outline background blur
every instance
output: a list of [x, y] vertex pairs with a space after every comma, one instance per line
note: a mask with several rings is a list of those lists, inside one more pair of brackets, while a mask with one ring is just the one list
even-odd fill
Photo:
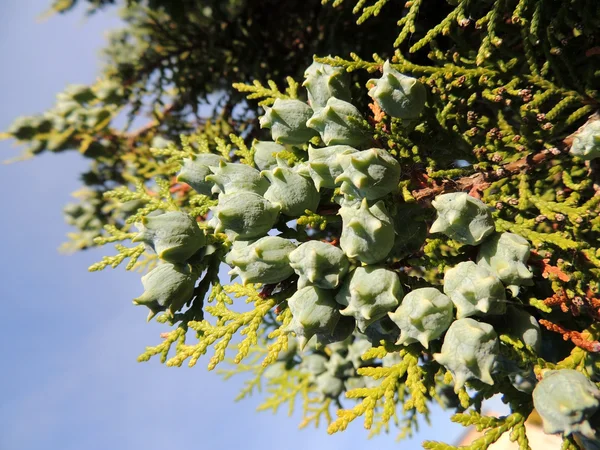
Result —
[[[0, 373], [0, 450], [59, 449], [95, 450], [194, 448], [225, 449], [241, 447], [248, 449], [352, 449], [356, 448], [417, 449], [422, 439], [456, 440], [465, 429], [449, 421], [449, 415], [438, 410], [432, 417], [433, 427], [425, 426], [416, 438], [395, 443], [395, 431], [368, 441], [360, 419], [345, 432], [329, 437], [324, 428], [298, 430], [299, 417], [289, 418], [283, 410], [276, 415], [254, 412], [261, 397], [233, 403], [244, 379], [221, 380], [218, 374], [205, 369], [208, 359], [200, 361], [195, 368], [166, 368], [155, 359], [149, 363], [138, 364], [135, 359], [148, 343], [160, 343], [159, 334], [167, 329], [156, 323], [146, 324], [146, 312], [134, 307], [130, 300], [141, 293], [139, 274], [130, 274], [120, 269], [91, 274], [85, 269], [102, 257], [101, 249], [63, 256], [57, 250], [69, 229], [62, 219], [62, 208], [78, 186], [77, 175], [86, 165], [73, 151], [62, 155], [45, 154], [33, 160], [0, 166], [0, 188], [2, 207], [0, 214], [0, 296], [4, 318], [1, 332], [0, 353], [4, 355]], [[54, 96], [70, 83], [93, 83], [100, 64], [98, 51], [104, 45], [103, 32], [120, 24], [113, 8], [86, 19], [80, 11], [39, 21], [39, 17], [48, 8], [50, 0], [0, 0], [0, 130], [5, 130], [16, 116], [44, 111], [54, 103]], [[20, 154], [10, 141], [1, 141], [0, 161]]]

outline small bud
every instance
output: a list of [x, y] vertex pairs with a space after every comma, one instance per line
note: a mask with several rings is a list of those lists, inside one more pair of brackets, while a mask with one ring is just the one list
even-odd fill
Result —
[[491, 325], [479, 322], [469, 318], [455, 320], [450, 326], [444, 338], [441, 352], [433, 355], [434, 359], [453, 374], [455, 385], [455, 392], [462, 388], [467, 380], [475, 378], [487, 384], [494, 385], [490, 371], [499, 352], [499, 345], [496, 333]]
[[378, 199], [388, 194], [397, 190], [401, 172], [400, 163], [386, 151], [382, 149], [374, 148], [340, 156], [339, 160], [344, 172], [335, 179], [336, 184], [341, 184], [341, 192], [344, 194], [370, 200]]
[[490, 212], [488, 208], [483, 202], [468, 195], [467, 193], [461, 192], [438, 195], [432, 203], [437, 211], [437, 218], [430, 229], [430, 233], [442, 233], [451, 238], [461, 243], [471, 245], [478, 245], [488, 236], [493, 233], [495, 229], [493, 220]]
[[481, 245], [477, 258], [478, 265], [486, 268], [496, 275], [508, 288], [515, 296], [518, 294], [519, 286], [523, 285], [528, 286], [533, 285], [532, 279], [533, 275], [526, 266], [530, 253], [530, 247], [528, 241], [521, 236], [511, 233], [501, 233], [488, 240]]
[[254, 193], [248, 192], [241, 192], [233, 194], [225, 194], [220, 197], [218, 205], [212, 208], [213, 216], [208, 225], [213, 227], [216, 233], [222, 232], [228, 235], [228, 238], [233, 241], [237, 239], [250, 239], [265, 235], [276, 222], [280, 209], [279, 205], [274, 205], [264, 198]]
[[299, 216], [305, 214], [305, 210], [316, 211], [320, 200], [320, 196], [311, 179], [288, 167], [283, 167], [281, 165], [270, 170], [261, 172], [262, 176], [267, 178], [271, 183], [264, 195], [265, 199], [280, 207], [282, 214], [290, 216]]
[[228, 163], [221, 161], [218, 165], [209, 167], [211, 174], [205, 177], [206, 181], [214, 183], [212, 190], [213, 193], [226, 194], [231, 194], [244, 191], [263, 195], [269, 186], [269, 181], [262, 177], [259, 171], [245, 164], [237, 163]]
[[[501, 154], [497, 153], [495, 153], [491, 158], [492, 162], [498, 163], [502, 162], [504, 158], [503, 157]], [[498, 129], [495, 128], [489, 131], [491, 132], [487, 133], [492, 136], [496, 136]], [[495, 131], [496, 133], [493, 132]]]
[[210, 171], [209, 166], [216, 166], [224, 160], [221, 156], [207, 153], [202, 153], [189, 158], [183, 159], [183, 166], [177, 177], [177, 181], [186, 183], [200, 194], [210, 196], [212, 192], [213, 183], [209, 181], [206, 181], [206, 176], [210, 175]]
[[385, 259], [393, 247], [395, 234], [393, 224], [383, 202], [379, 201], [369, 208], [367, 200], [363, 199], [361, 203], [350, 206], [342, 206], [339, 211], [343, 222], [343, 226], [340, 241], [340, 245], [345, 254], [352, 259], [356, 259], [367, 264], [373, 264]]
[[338, 287], [342, 279], [348, 271], [349, 265], [347, 258], [341, 249], [330, 244], [319, 241], [310, 241], [302, 244], [289, 254], [289, 261], [292, 268], [299, 276], [298, 287], [301, 288], [307, 285], [313, 285], [325, 289], [334, 289]]
[[186, 213], [176, 211], [144, 217], [141, 222], [135, 225], [141, 231], [131, 240], [134, 242], [143, 242], [149, 245], [157, 254], [162, 260], [174, 263], [183, 263], [193, 256], [199, 249], [205, 245], [206, 239], [204, 233], [198, 226], [196, 220]]
[[279, 144], [301, 145], [309, 141], [312, 137], [318, 135], [315, 131], [307, 127], [307, 122], [311, 117], [313, 112], [309, 105], [299, 100], [285, 100], [277, 98], [271, 107], [264, 106], [265, 114], [260, 119], [260, 124], [261, 128], [270, 128], [273, 141]]
[[326, 106], [328, 100], [333, 97], [349, 102], [351, 99], [348, 76], [344, 69], [320, 63], [314, 61], [306, 70], [304, 74], [305, 80], [302, 85], [307, 89], [309, 104], [316, 111]]
[[390, 311], [395, 310], [404, 295], [399, 279], [395, 272], [375, 266], [368, 266], [364, 267], [357, 267], [346, 279], [336, 296], [336, 301], [347, 308], [340, 311], [341, 315], [355, 317], [358, 328], [362, 333], [372, 323], [383, 317]]
[[343, 170], [340, 162], [341, 156], [358, 152], [352, 147], [344, 145], [339, 145], [321, 148], [315, 148], [309, 145], [308, 153], [309, 159], [309, 173], [314, 182], [318, 192], [322, 187], [332, 189], [337, 186], [335, 181], [338, 176], [342, 174]]
[[292, 275], [294, 271], [290, 266], [288, 257], [291, 251], [296, 248], [295, 244], [283, 238], [272, 236], [266, 236], [250, 244], [240, 241], [235, 242], [232, 248], [225, 258], [226, 263], [234, 268], [228, 273], [233, 277], [240, 276], [243, 285], [250, 283], [272, 284], [280, 282]]
[[321, 109], [316, 111], [306, 124], [310, 128], [316, 130], [320, 135], [326, 146], [339, 145], [360, 146], [370, 139], [369, 130], [359, 110], [352, 104], [336, 98], [332, 96], [327, 102], [326, 106]]
[[446, 272], [444, 276], [444, 293], [449, 296], [456, 307], [458, 319], [474, 315], [491, 314], [502, 314], [506, 308], [506, 296], [503, 284], [493, 273], [486, 268], [478, 265], [470, 261], [460, 263]]
[[406, 345], [418, 341], [427, 349], [430, 341], [437, 339], [443, 334], [453, 321], [453, 304], [451, 300], [437, 289], [430, 287], [414, 289], [405, 296], [396, 311], [388, 314], [400, 329], [402, 334], [396, 344], [402, 344]]
[[261, 171], [270, 169], [278, 165], [277, 164], [276, 155], [285, 150], [285, 146], [269, 141], [257, 141], [255, 140], [252, 146], [253, 152], [254, 150], [253, 157], [255, 166]]
[[160, 311], [166, 310], [172, 315], [185, 305], [192, 297], [196, 278], [192, 274], [188, 265], [176, 265], [168, 263], [164, 263], [159, 265], [142, 277], [141, 281], [144, 287], [144, 293], [139, 297], [133, 300], [133, 304], [146, 306], [150, 309], [149, 320]]
[[600, 391], [583, 373], [570, 369], [562, 370], [548, 370], [543, 375], [543, 379], [538, 383], [533, 392], [534, 407], [542, 418], [544, 431], [549, 434], [563, 433], [568, 436], [574, 432], [580, 433], [585, 437], [594, 438], [596, 434], [587, 420], [600, 408]]
[[292, 315], [292, 320], [285, 331], [288, 332], [294, 332], [299, 339], [300, 348], [303, 349], [310, 338], [316, 334], [331, 334], [338, 322], [340, 317], [337, 304], [333, 298], [331, 291], [312, 286], [308, 286], [296, 291], [288, 300], [288, 305]]
[[367, 86], [373, 86], [368, 93], [386, 113], [393, 117], [405, 120], [413, 120], [418, 118], [421, 114], [427, 98], [425, 87], [419, 80], [403, 74], [391, 67], [390, 62], [386, 61], [383, 66], [383, 74], [381, 78], [377, 79], [372, 79], [367, 82]]

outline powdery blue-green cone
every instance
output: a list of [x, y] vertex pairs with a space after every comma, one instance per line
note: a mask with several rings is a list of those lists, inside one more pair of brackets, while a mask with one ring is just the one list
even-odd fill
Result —
[[343, 342], [351, 336], [356, 328], [356, 321], [351, 317], [340, 316], [339, 320], [331, 333], [316, 333], [316, 348], [321, 348], [331, 344]]
[[249, 283], [256, 283], [269, 284], [281, 282], [294, 273], [294, 271], [290, 265], [288, 256], [297, 246], [290, 241], [276, 236], [266, 236], [250, 244], [242, 243], [245, 241], [239, 241], [235, 242], [225, 260], [233, 269], [228, 273], [234, 277], [239, 275], [244, 286]]
[[192, 298], [196, 279], [192, 274], [188, 265], [176, 265], [168, 263], [164, 263], [159, 265], [142, 277], [141, 281], [144, 287], [144, 293], [139, 297], [133, 300], [133, 303], [137, 305], [144, 305], [150, 309], [149, 320], [160, 311], [167, 310], [171, 315], [178, 311], [182, 306]]
[[21, 140], [28, 140], [33, 138], [39, 131], [39, 118], [35, 117], [17, 117], [11, 124], [7, 130], [7, 134], [11, 135], [15, 138]]
[[512, 292], [516, 296], [519, 291], [519, 286], [528, 286], [533, 285], [533, 275], [526, 265], [530, 255], [530, 246], [527, 240], [517, 234], [509, 233], [501, 233], [491, 238], [481, 245], [478, 255], [477, 260], [478, 265], [486, 268], [496, 275]]
[[372, 323], [378, 320], [397, 307], [404, 295], [400, 282], [396, 273], [387, 269], [375, 266], [366, 266], [356, 268], [346, 279], [335, 298], [337, 302], [346, 308], [340, 311], [341, 315], [355, 317], [358, 328], [362, 333]]
[[184, 263], [206, 244], [206, 237], [194, 218], [187, 214], [179, 211], [173, 211], [162, 214], [149, 216], [143, 218], [141, 223], [135, 224], [140, 232], [133, 238], [132, 242], [143, 242], [150, 246], [162, 260], [174, 263]]
[[528, 394], [532, 393], [537, 383], [537, 379], [532, 368], [522, 369], [514, 361], [510, 361], [505, 363], [504, 370], [508, 372], [508, 378], [514, 388], [521, 392]]
[[83, 110], [82, 115], [85, 117], [84, 122], [87, 127], [92, 128], [97, 126], [111, 116], [111, 111], [109, 108], [98, 106], [88, 106]]
[[316, 334], [331, 334], [338, 322], [340, 317], [337, 304], [333, 298], [331, 291], [312, 286], [307, 286], [295, 292], [293, 296], [288, 299], [288, 305], [292, 315], [292, 319], [285, 331], [295, 333], [299, 341], [300, 348], [303, 349], [308, 341]]
[[355, 372], [354, 368], [351, 361], [338, 352], [332, 351], [328, 360], [325, 365], [328, 372], [336, 377], [343, 378], [343, 377], [352, 376]]
[[276, 155], [286, 149], [283, 145], [270, 141], [261, 141], [255, 140], [252, 145], [253, 153], [253, 158], [255, 166], [261, 171], [270, 169], [277, 166], [277, 162]]
[[359, 151], [347, 145], [339, 145], [321, 148], [315, 148], [309, 145], [308, 153], [309, 159], [309, 173], [315, 184], [318, 191], [322, 188], [332, 189], [336, 187], [336, 178], [343, 173], [343, 169], [340, 162], [340, 158], [345, 155]]
[[380, 201], [369, 207], [367, 200], [363, 199], [361, 203], [350, 206], [342, 206], [339, 211], [343, 221], [343, 226], [340, 241], [340, 245], [345, 254], [352, 259], [357, 259], [366, 264], [373, 264], [381, 261], [386, 258], [393, 246], [395, 234], [393, 225], [384, 204]]
[[341, 145], [347, 145], [355, 147], [359, 146], [369, 141], [371, 137], [369, 127], [364, 123], [364, 119], [359, 110], [352, 104], [334, 97], [331, 97], [327, 102], [326, 106], [319, 110], [315, 111], [314, 115], [307, 121], [306, 125], [310, 128], [316, 130], [320, 135], [326, 146]]
[[383, 66], [383, 74], [381, 78], [377, 79], [372, 79], [367, 82], [367, 86], [372, 86], [367, 94], [374, 99], [385, 113], [393, 117], [405, 120], [413, 120], [418, 118], [422, 113], [427, 97], [426, 90], [423, 84], [418, 80], [414, 78], [403, 74], [391, 67], [390, 62], [386, 61]]
[[77, 84], [72, 85], [68, 85], [63, 94], [68, 97], [82, 104], [87, 103], [97, 98], [93, 91], [89, 86]]
[[273, 380], [281, 377], [285, 374], [288, 369], [287, 366], [288, 366], [287, 362], [283, 361], [276, 361], [267, 367], [263, 372], [262, 377], [267, 380]]
[[314, 61], [306, 70], [304, 74], [305, 80], [302, 85], [307, 89], [309, 104], [316, 111], [326, 106], [328, 100], [333, 97], [349, 102], [351, 99], [349, 77], [343, 68], [334, 67]]
[[570, 369], [548, 370], [543, 373], [543, 379], [538, 383], [533, 392], [534, 407], [542, 418], [544, 431], [549, 434], [561, 433], [568, 435], [577, 432], [588, 438], [598, 437], [587, 420], [600, 408], [600, 391], [583, 373]]
[[231, 194], [244, 191], [263, 195], [269, 186], [269, 181], [262, 177], [258, 170], [245, 164], [237, 163], [227, 163], [222, 161], [216, 166], [208, 166], [211, 174], [206, 177], [206, 181], [213, 183], [212, 192], [222, 194]]
[[430, 287], [414, 289], [404, 297], [400, 305], [395, 312], [387, 313], [402, 332], [396, 344], [402, 344], [407, 345], [418, 341], [427, 349], [429, 342], [438, 338], [444, 333], [453, 321], [453, 304], [449, 297], [443, 294], [437, 289]]
[[289, 254], [289, 264], [299, 276], [298, 287], [301, 288], [307, 285], [313, 285], [325, 289], [334, 289], [338, 287], [341, 281], [348, 271], [349, 263], [347, 258], [341, 249], [325, 242], [317, 241], [310, 241], [302, 244]]
[[151, 148], [156, 149], [166, 149], [170, 145], [174, 145], [174, 142], [162, 136], [158, 135], [154, 137], [153, 138], [151, 142]]
[[471, 245], [479, 245], [485, 238], [493, 233], [495, 229], [493, 219], [488, 207], [481, 201], [470, 196], [467, 193], [461, 192], [459, 193], [450, 193], [437, 196], [431, 203], [437, 211], [437, 218], [430, 228], [430, 233], [442, 233], [451, 238], [461, 243]]
[[[346, 379], [344, 382], [344, 384], [346, 391], [349, 391], [355, 389], [363, 388], [367, 387], [366, 383], [365, 382], [365, 378], [361, 376], [357, 376]], [[368, 378], [368, 379], [373, 380], [372, 378]]]
[[94, 89], [95, 95], [101, 102], [106, 103], [112, 103], [117, 102], [125, 95], [125, 91], [122, 84], [114, 80], [109, 80], [105, 79], [107, 80], [102, 80], [95, 84]]
[[400, 331], [395, 323], [386, 314], [385, 316], [369, 325], [365, 330], [364, 334], [373, 346], [380, 346], [382, 340], [388, 342], [395, 342], [399, 339]]
[[183, 159], [183, 166], [177, 177], [177, 181], [186, 183], [200, 194], [210, 196], [212, 192], [213, 183], [209, 181], [206, 181], [206, 176], [211, 174], [209, 166], [216, 166], [225, 159], [218, 155], [205, 153], [196, 155], [191, 158], [187, 158]]
[[403, 362], [403, 358], [400, 356], [399, 352], [389, 352], [381, 359], [382, 363], [382, 367], [392, 367]]
[[212, 208], [213, 218], [209, 221], [208, 225], [214, 228], [216, 233], [225, 233], [231, 241], [239, 240], [246, 240], [266, 235], [267, 233], [276, 222], [280, 209], [279, 205], [274, 205], [270, 202], [257, 194], [249, 192], [239, 192], [232, 194], [225, 194], [220, 196], [218, 205]]
[[326, 372], [316, 377], [316, 388], [324, 397], [331, 398], [338, 398], [343, 391], [344, 387], [344, 383], [342, 379], [336, 377], [328, 372]]
[[457, 309], [457, 318], [459, 319], [473, 315], [492, 314], [502, 314], [506, 309], [506, 296], [504, 287], [500, 280], [491, 272], [485, 268], [478, 265], [471, 261], [467, 261], [460, 263], [446, 272], [444, 276], [444, 292], [452, 301]]
[[469, 318], [455, 320], [450, 326], [444, 338], [441, 352], [433, 355], [434, 359], [453, 374], [455, 385], [455, 392], [462, 388], [468, 379], [478, 379], [487, 384], [494, 385], [490, 371], [499, 353], [499, 345], [496, 333], [491, 325], [479, 322]]
[[352, 366], [357, 369], [366, 365], [370, 365], [373, 360], [363, 360], [362, 356], [369, 350], [372, 348], [372, 344], [367, 339], [363, 338], [357, 336], [354, 340], [348, 347], [348, 353], [346, 357], [347, 360], [352, 363]]
[[320, 374], [326, 372], [326, 364], [329, 359], [325, 356], [318, 353], [311, 353], [307, 355], [302, 355], [302, 360], [299, 365], [299, 369], [304, 372], [311, 374], [315, 377]]
[[311, 118], [313, 111], [309, 105], [299, 100], [286, 100], [277, 98], [271, 108], [265, 105], [265, 115], [260, 117], [260, 124], [261, 128], [270, 128], [273, 141], [279, 144], [301, 145], [307, 142], [313, 137], [317, 135], [315, 131], [307, 127], [306, 122]]
[[585, 160], [591, 160], [600, 157], [600, 120], [586, 123], [574, 136], [572, 145], [570, 151], [571, 154]]
[[305, 210], [316, 211], [320, 200], [320, 196], [311, 179], [288, 167], [282, 166], [280, 160], [280, 166], [276, 167], [271, 170], [261, 172], [262, 176], [269, 180], [271, 184], [263, 196], [273, 204], [280, 206], [282, 214], [296, 217], [305, 214]]
[[527, 345], [531, 347], [538, 353], [540, 352], [542, 341], [542, 336], [539, 324], [536, 318], [524, 310], [513, 306], [508, 306], [507, 311], [506, 324], [507, 322], [507, 334], [508, 334], [517, 338]]
[[373, 200], [378, 199], [388, 194], [397, 190], [401, 172], [401, 167], [397, 160], [386, 151], [382, 149], [373, 148], [364, 151], [343, 155], [339, 158], [343, 171], [335, 180], [336, 185], [341, 183], [341, 192], [347, 195]]

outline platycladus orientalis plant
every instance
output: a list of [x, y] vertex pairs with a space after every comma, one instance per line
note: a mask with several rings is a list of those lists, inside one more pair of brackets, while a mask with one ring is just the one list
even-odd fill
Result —
[[[403, 436], [411, 434], [436, 403], [456, 412], [452, 420], [485, 432], [466, 449], [485, 449], [507, 432], [521, 449], [529, 449], [524, 423], [535, 407], [546, 431], [563, 436], [563, 450], [600, 447], [600, 243], [600, 120], [598, 116], [600, 77], [600, 2], [542, 0], [439, 1], [435, 21], [426, 16], [424, 0], [410, 0], [399, 10], [397, 40], [370, 58], [317, 55], [304, 65], [304, 78], [290, 72], [285, 90], [267, 78], [233, 85], [248, 96], [245, 104], [262, 109], [239, 120], [230, 111], [175, 139], [156, 133], [135, 152], [105, 156], [115, 138], [99, 137], [132, 93], [107, 79], [91, 87], [72, 87], [62, 94], [56, 107], [41, 117], [19, 118], [6, 135], [31, 144], [31, 154], [78, 147], [101, 163], [116, 157], [122, 174], [114, 187], [66, 212], [90, 245], [116, 243], [117, 253], [90, 267], [94, 271], [130, 260], [126, 268], [144, 270], [141, 293], [133, 302], [150, 310], [148, 317], [172, 328], [157, 346], [147, 348], [140, 361], [158, 356], [170, 366], [193, 365], [210, 350], [209, 370], [226, 360], [234, 364], [222, 374], [250, 373], [242, 398], [266, 383], [269, 394], [260, 409], [273, 409], [302, 397], [303, 424], [326, 422], [330, 433], [340, 432], [360, 416], [373, 434], [397, 424]], [[360, 23], [380, 20], [388, 1], [357, 1], [355, 7]], [[512, 412], [494, 419], [481, 414], [481, 401], [499, 393]], [[425, 449], [454, 449], [451, 445], [428, 440]], [[351, 0], [335, 0], [333, 9], [344, 9]], [[231, 282], [218, 274], [226, 266]]]

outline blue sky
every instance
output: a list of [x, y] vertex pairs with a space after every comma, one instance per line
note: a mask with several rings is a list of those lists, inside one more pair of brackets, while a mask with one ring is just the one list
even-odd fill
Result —
[[[87, 164], [75, 152], [59, 155], [45, 155], [29, 161], [0, 166], [1, 217], [0, 222], [0, 293], [4, 316], [0, 337], [0, 353], [4, 356], [0, 373], [0, 450], [96, 450], [194, 448], [225, 449], [243, 447], [249, 449], [351, 449], [355, 448], [414, 449], [422, 439], [454, 440], [463, 430], [440, 412], [434, 414], [434, 428], [426, 428], [414, 441], [394, 442], [395, 433], [368, 441], [361, 423], [355, 423], [344, 433], [329, 437], [323, 429], [297, 430], [299, 418], [255, 412], [260, 396], [234, 404], [242, 380], [222, 381], [218, 374], [205, 371], [206, 359], [193, 368], [167, 368], [156, 361], [140, 364], [135, 359], [146, 345], [158, 343], [163, 326], [145, 321], [146, 313], [130, 301], [141, 293], [140, 275], [119, 270], [90, 274], [86, 267], [101, 258], [103, 251], [97, 250], [66, 256], [56, 251], [70, 229], [63, 222], [61, 208], [71, 200], [70, 193], [79, 188], [78, 175]], [[0, 73], [0, 130], [6, 129], [15, 116], [40, 112], [54, 103], [54, 95], [70, 83], [93, 83], [99, 68], [98, 50], [102, 47], [104, 30], [119, 24], [113, 11], [85, 19], [81, 13], [53, 17], [43, 22], [36, 20], [51, 0], [1, 0], [0, 5], [0, 54], [2, 62]], [[17, 155], [19, 151], [8, 140], [0, 143], [0, 161]]]

